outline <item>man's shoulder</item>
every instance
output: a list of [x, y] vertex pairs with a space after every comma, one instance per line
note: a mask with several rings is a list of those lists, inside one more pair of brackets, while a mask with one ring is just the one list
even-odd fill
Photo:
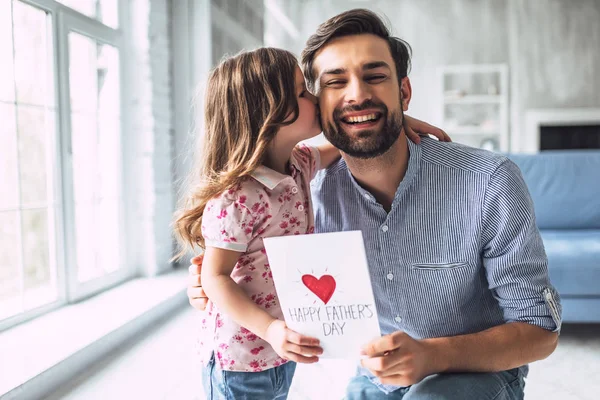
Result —
[[326, 168], [320, 170], [316, 175], [311, 184], [313, 187], [318, 187], [323, 184], [330, 181], [339, 179], [344, 177], [349, 179], [348, 167], [344, 159], [340, 157], [340, 159], [334, 162]]
[[500, 165], [505, 163], [510, 160], [504, 155], [478, 148], [476, 148], [453, 142], [440, 142], [434, 139], [428, 138], [423, 138], [421, 142], [422, 150], [422, 161], [425, 163], [450, 170], [469, 172], [476, 174], [490, 175], [494, 173]]

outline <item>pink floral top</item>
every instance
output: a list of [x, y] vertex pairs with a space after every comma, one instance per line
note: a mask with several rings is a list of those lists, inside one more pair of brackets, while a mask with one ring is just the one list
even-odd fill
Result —
[[[204, 212], [202, 231], [207, 247], [214, 247], [242, 252], [231, 276], [252, 300], [274, 317], [283, 319], [262, 239], [268, 237], [314, 233], [314, 222], [310, 194], [310, 182], [319, 168], [320, 161], [318, 149], [301, 145], [293, 150], [289, 166], [291, 175], [283, 175], [262, 165], [252, 175], [238, 186], [209, 201]], [[278, 356], [268, 343], [235, 322], [217, 308], [210, 301], [201, 321], [200, 353], [204, 366], [214, 353], [216, 363], [224, 370], [254, 372], [265, 370], [287, 362]]]

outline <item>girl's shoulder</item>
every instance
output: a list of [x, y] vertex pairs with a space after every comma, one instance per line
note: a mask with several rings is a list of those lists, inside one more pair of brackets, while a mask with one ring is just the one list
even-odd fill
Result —
[[227, 208], [233, 204], [236, 204], [241, 207], [252, 208], [253, 204], [267, 202], [270, 194], [266, 188], [254, 179], [248, 177], [243, 179], [240, 183], [216, 196], [207, 203], [207, 207]]

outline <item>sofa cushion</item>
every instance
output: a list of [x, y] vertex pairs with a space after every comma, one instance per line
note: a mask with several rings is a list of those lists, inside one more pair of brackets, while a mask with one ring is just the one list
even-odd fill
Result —
[[548, 265], [551, 282], [555, 285], [561, 296], [569, 295], [586, 296], [600, 296], [600, 229], [598, 230], [542, 230], [541, 233], [548, 258]]
[[546, 151], [536, 154], [509, 154], [508, 157], [518, 165], [527, 184], [534, 202], [537, 224], [540, 229], [600, 229], [600, 151], [594, 150], [563, 150], [561, 151]]

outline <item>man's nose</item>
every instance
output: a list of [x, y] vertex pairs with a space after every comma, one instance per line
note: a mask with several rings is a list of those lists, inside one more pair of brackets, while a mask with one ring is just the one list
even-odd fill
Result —
[[372, 96], [369, 86], [366, 83], [359, 79], [349, 81], [348, 86], [347, 84], [346, 102], [350, 104], [362, 104], [366, 100], [370, 100]]

